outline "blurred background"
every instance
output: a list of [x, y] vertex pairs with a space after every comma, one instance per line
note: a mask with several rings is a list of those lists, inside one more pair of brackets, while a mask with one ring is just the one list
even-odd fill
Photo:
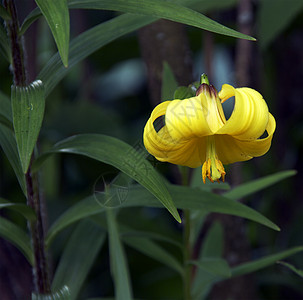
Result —
[[[225, 255], [232, 265], [272, 252], [303, 244], [302, 174], [303, 164], [303, 2], [299, 0], [227, 0], [223, 1], [203, 1], [190, 7], [203, 13], [220, 23], [257, 38], [256, 43], [219, 35], [167, 21], [161, 20], [108, 44], [74, 67], [48, 97], [44, 121], [39, 141], [39, 147], [42, 152], [63, 138], [80, 133], [100, 133], [116, 137], [132, 145], [142, 142], [143, 128], [154, 106], [161, 102], [161, 86], [164, 62], [168, 63], [179, 85], [187, 85], [199, 79], [201, 73], [207, 73], [211, 82], [219, 91], [225, 82], [237, 87], [248, 86], [258, 90], [264, 97], [277, 122], [277, 126], [271, 150], [264, 156], [238, 165], [228, 166], [227, 182], [234, 185], [283, 170], [297, 169], [297, 175], [242, 201], [275, 222], [282, 230], [278, 233], [254, 223], [241, 220], [235, 217], [212, 215], [206, 220], [206, 226], [219, 219], [225, 230]], [[103, 172], [115, 172], [111, 167], [83, 157], [66, 156], [53, 156], [43, 167], [42, 179], [48, 224], [71, 205], [91, 193], [95, 181]], [[280, 265], [275, 265], [252, 275], [225, 282], [217, 286], [210, 292], [209, 299], [303, 299], [302, 279]], [[132, 278], [138, 298], [151, 299], [180, 299], [180, 279], [171, 271], [162, 271], [160, 264], [132, 250], [127, 249]], [[18, 250], [4, 240], [0, 239], [0, 299], [19, 299], [18, 294], [30, 295], [31, 283], [31, 269]], [[41, 18], [31, 26], [25, 37], [27, 68], [30, 79], [34, 80], [41, 69], [57, 50], [45, 20]], [[80, 300], [93, 295], [105, 296], [111, 293], [113, 286], [109, 278], [107, 253], [105, 249], [98, 257], [88, 279], [82, 289]], [[107, 11], [71, 10], [71, 39], [91, 27], [114, 17], [117, 13]], [[24, 201], [21, 190], [7, 159], [1, 152], [0, 184], [1, 196], [16, 201]], [[166, 227], [174, 235], [181, 229], [161, 210], [152, 210], [148, 212], [140, 210], [140, 222], [147, 223], [157, 219], [154, 229]], [[60, 233], [51, 250], [51, 271], [55, 268], [64, 244], [72, 229]], [[9, 96], [12, 79], [7, 62], [0, 56], [1, 91]], [[24, 0], [17, 3], [20, 21], [35, 7], [34, 1]], [[178, 183], [177, 168], [162, 163], [158, 166], [172, 182]], [[303, 270], [303, 255], [295, 255], [288, 261]], [[22, 224], [23, 220], [16, 214], [6, 211], [0, 213]], [[131, 218], [133, 212], [126, 211], [123, 218]], [[161, 294], [162, 284], [166, 286], [167, 295]]]

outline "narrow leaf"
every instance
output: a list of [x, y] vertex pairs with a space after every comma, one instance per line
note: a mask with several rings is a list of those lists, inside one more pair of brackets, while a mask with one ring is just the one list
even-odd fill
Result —
[[206, 236], [203, 242], [203, 247], [201, 253], [201, 258], [209, 258], [213, 257], [218, 258], [222, 257], [223, 253], [224, 245], [224, 235], [223, 228], [220, 222], [214, 222], [208, 231]]
[[251, 40], [256, 40], [251, 37], [226, 27], [187, 7], [172, 2], [157, 0], [105, 0], [101, 1], [95, 0], [71, 0], [69, 4], [71, 8], [84, 8], [108, 10], [120, 11], [129, 13], [140, 14], [166, 19], [177, 22], [182, 23], [212, 32], [229, 36]]
[[180, 99], [180, 100], [188, 98], [193, 97], [195, 93], [194, 93], [190, 87], [181, 86], [175, 91], [174, 95], [174, 99]]
[[7, 33], [5, 29], [1, 23], [0, 26], [0, 51], [4, 58], [10, 63], [12, 62], [11, 51], [10, 43], [8, 38]]
[[44, 92], [42, 81], [38, 80], [28, 86], [24, 87], [12, 86], [12, 100], [13, 122], [19, 154], [22, 166], [23, 172], [26, 173], [28, 169], [34, 147], [37, 141], [43, 118], [45, 105]]
[[182, 275], [183, 273], [183, 268], [180, 262], [171, 254], [163, 248], [153, 241], [147, 238], [143, 237], [134, 237], [126, 236], [128, 237], [123, 239], [123, 240], [126, 244], [140, 252], [168, 266], [177, 272]]
[[277, 263], [286, 267], [296, 274], [302, 278], [303, 278], [303, 270], [299, 269], [298, 269], [294, 266], [288, 263], [282, 261], [278, 261]]
[[232, 277], [234, 277], [244, 275], [262, 269], [275, 263], [280, 260], [285, 259], [285, 258], [300, 252], [303, 251], [303, 246], [298, 246], [300, 247], [295, 247], [278, 253], [263, 257], [263, 258], [257, 260], [242, 264], [233, 268], [232, 269]]
[[[213, 212], [222, 213], [243, 217], [252, 220], [275, 230], [280, 230], [276, 225], [256, 211], [239, 202], [233, 201], [224, 197], [205, 191], [194, 189], [187, 187], [181, 187], [169, 184], [168, 189], [174, 201], [175, 206], [179, 209], [185, 209], [200, 210], [209, 213]], [[47, 241], [48, 246], [55, 236], [62, 230], [73, 223], [82, 219], [105, 211], [105, 207], [99, 203], [104, 203], [105, 199], [97, 199], [94, 195], [79, 202], [70, 208], [53, 223], [48, 233], [46, 243]], [[144, 188], [138, 185], [130, 186], [127, 196], [119, 208], [128, 207], [162, 207], [161, 203], [150, 193]], [[105, 197], [105, 195], [100, 195], [100, 197]]]
[[0, 4], [0, 17], [5, 20], [10, 20], [11, 18], [10, 14], [9, 14], [5, 8]]
[[75, 229], [72, 234], [65, 247], [56, 270], [52, 285], [52, 290], [58, 290], [62, 285], [66, 285], [69, 289], [70, 295], [70, 300], [76, 299], [83, 284], [99, 252], [105, 240], [105, 232], [100, 229], [101, 228], [90, 221], [82, 221]]
[[172, 70], [167, 62], [164, 62], [163, 66], [162, 77], [162, 82], [161, 97], [162, 101], [174, 99], [174, 92], [177, 88], [177, 83], [174, 75]]
[[193, 264], [210, 274], [222, 277], [227, 278], [231, 277], [231, 271], [228, 264], [226, 260], [219, 258], [206, 258], [196, 261], [189, 261], [190, 264]]
[[274, 40], [276, 38], [289, 26], [300, 13], [303, 9], [303, 1], [275, 0], [260, 1], [260, 7], [258, 10], [258, 26], [259, 30], [260, 44], [262, 49], [266, 49]]
[[57, 291], [50, 294], [39, 294], [33, 293], [32, 296], [31, 300], [71, 300], [69, 289], [67, 286], [64, 286]]
[[42, 13], [46, 19], [54, 38], [63, 63], [66, 68], [68, 65], [68, 59], [70, 27], [69, 12], [67, 4], [67, 0], [35, 0], [40, 9]]
[[32, 208], [25, 204], [19, 203], [13, 203], [6, 200], [2, 198], [0, 198], [0, 209], [5, 208], [7, 208], [16, 211], [22, 215], [28, 220], [30, 221], [34, 221], [36, 218], [35, 212], [34, 212]]
[[13, 134], [12, 130], [11, 130], [6, 126], [0, 123], [0, 144], [13, 169], [15, 173], [21, 188], [25, 196], [27, 194], [26, 191], [26, 186], [25, 177], [23, 172], [21, 163], [18, 152], [16, 140], [14, 135]]
[[115, 167], [135, 180], [151, 192], [169, 211], [178, 222], [181, 222], [180, 217], [162, 178], [143, 155], [127, 144], [115, 138], [103, 135], [93, 134], [84, 134], [71, 137], [55, 145], [53, 149], [41, 157], [36, 162], [36, 166], [40, 164], [49, 154], [63, 152], [83, 155], [111, 165]]
[[9, 241], [19, 249], [24, 255], [31, 265], [33, 265], [33, 254], [32, 252], [30, 240], [28, 236], [25, 231], [24, 231], [19, 227], [10, 221], [4, 218], [0, 217], [0, 236], [5, 239]]
[[224, 193], [224, 197], [235, 200], [237, 200], [252, 194], [266, 188], [267, 187], [279, 182], [280, 181], [292, 176], [296, 175], [297, 172], [294, 170], [290, 170], [288, 171], [284, 171], [271, 175], [255, 180], [240, 185], [236, 187], [231, 190]]
[[109, 240], [110, 260], [110, 265], [115, 287], [115, 298], [118, 300], [132, 300], [132, 293], [128, 268], [126, 259], [123, 247], [119, 236], [118, 225], [115, 218], [114, 211], [109, 208], [106, 212], [107, 219]]
[[120, 37], [144, 26], [154, 21], [154, 18], [145, 16], [124, 14], [94, 27], [79, 35], [71, 41], [69, 53], [69, 68], [65, 68], [61, 63], [59, 55], [55, 54], [40, 72], [37, 78], [41, 79], [45, 86], [46, 97], [56, 85], [71, 69], [75, 65], [103, 46]]
[[1, 119], [6, 119], [6, 123], [7, 125], [12, 127], [13, 118], [12, 117], [12, 113], [11, 102], [8, 96], [3, 93], [0, 90], [0, 113]]

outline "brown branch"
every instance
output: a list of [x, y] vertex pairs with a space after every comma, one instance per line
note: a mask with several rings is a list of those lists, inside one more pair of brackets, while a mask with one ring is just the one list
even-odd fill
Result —
[[[31, 171], [31, 165], [25, 175], [27, 190], [27, 204], [36, 212], [37, 220], [29, 223], [29, 229], [31, 234], [34, 257], [34, 278], [35, 292], [42, 294], [50, 293], [50, 285], [48, 276], [47, 263], [44, 241], [44, 232], [41, 212], [38, 181], [37, 175], [32, 176]], [[24, 65], [24, 48], [22, 39], [19, 35], [19, 27], [17, 13], [14, 0], [3, 0], [3, 4], [11, 16], [11, 20], [7, 21], [6, 26], [11, 43], [12, 59], [13, 57], [12, 69], [14, 80], [14, 84], [17, 86], [26, 86], [27, 82], [26, 73]]]
[[153, 106], [157, 105], [161, 100], [161, 92], [162, 74], [163, 62], [165, 61], [170, 65], [179, 85], [187, 85], [193, 82], [192, 68], [192, 62], [190, 49], [184, 25], [166, 20], [160, 20], [139, 30], [139, 39], [142, 56], [147, 67], [150, 99]]

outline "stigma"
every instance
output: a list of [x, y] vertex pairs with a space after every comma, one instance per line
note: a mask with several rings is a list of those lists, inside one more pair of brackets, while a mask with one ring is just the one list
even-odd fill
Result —
[[224, 167], [222, 163], [218, 158], [216, 151], [215, 144], [215, 140], [214, 136], [209, 136], [207, 137], [206, 154], [206, 159], [202, 167], [202, 176], [204, 184], [206, 180], [206, 176], [211, 182], [215, 181], [220, 182], [220, 177], [224, 183], [225, 179], [225, 175], [226, 173]]

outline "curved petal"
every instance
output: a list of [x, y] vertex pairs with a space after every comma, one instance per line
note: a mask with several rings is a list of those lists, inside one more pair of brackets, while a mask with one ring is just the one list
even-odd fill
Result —
[[270, 148], [272, 139], [276, 126], [275, 120], [273, 116], [269, 113], [269, 120], [266, 129], [268, 136], [262, 139], [248, 140], [241, 140], [231, 136], [227, 135], [215, 135], [216, 150], [218, 157], [222, 162], [224, 164], [228, 164], [236, 162], [248, 160], [252, 158], [264, 155]]
[[166, 109], [170, 102], [171, 101], [167, 101], [160, 104], [155, 108], [146, 124], [144, 129], [143, 138], [144, 144], [148, 152], [155, 156], [159, 160], [181, 165], [189, 166], [194, 168], [200, 166], [205, 159], [205, 153], [206, 145], [205, 139], [201, 139], [193, 138], [189, 140], [185, 140], [179, 141], [172, 138], [167, 129], [166, 125], [157, 132], [154, 128], [153, 124], [156, 119], [161, 116], [165, 115]]
[[233, 136], [239, 139], [243, 139], [247, 140], [259, 138], [264, 132], [268, 122], [268, 107], [261, 94], [254, 90], [250, 88], [240, 88], [236, 89], [229, 85], [224, 84], [221, 90], [218, 94], [222, 101], [222, 103], [231, 97], [235, 95], [235, 102], [234, 109], [231, 116], [227, 121], [225, 125], [216, 132], [216, 134], [225, 134]]
[[169, 133], [173, 139], [178, 140], [187, 139], [187, 140], [192, 138], [201, 137], [212, 134], [212, 132], [209, 126], [205, 115], [209, 113], [206, 106], [206, 108], [202, 106], [202, 102], [206, 104], [208, 100], [204, 94], [201, 94], [198, 96], [182, 100], [175, 100], [171, 101], [167, 108], [165, 119], [166, 126]]

